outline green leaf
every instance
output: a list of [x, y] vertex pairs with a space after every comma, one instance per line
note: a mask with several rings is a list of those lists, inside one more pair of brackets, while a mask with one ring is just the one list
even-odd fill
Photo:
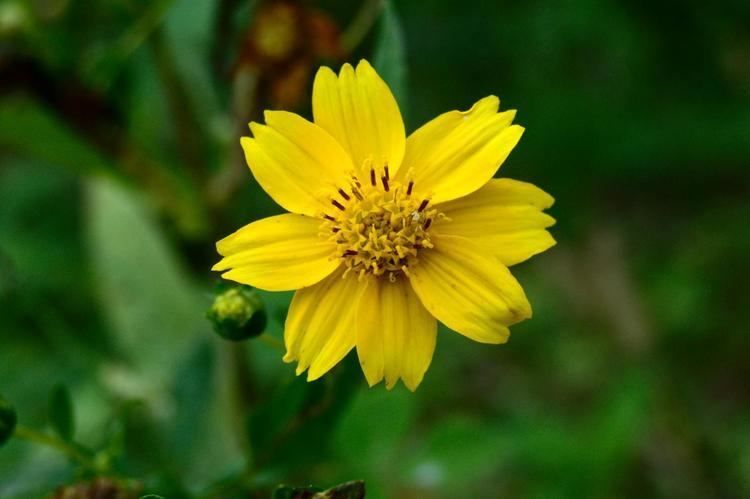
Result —
[[[201, 487], [209, 474], [213, 476], [235, 457], [236, 446], [228, 447], [227, 436], [231, 427], [218, 411], [223, 390], [214, 390], [213, 369], [214, 347], [208, 325], [203, 317], [209, 301], [184, 270], [149, 207], [137, 193], [103, 179], [91, 179], [87, 185], [87, 247], [91, 253], [92, 265], [102, 313], [119, 354], [120, 363], [106, 366], [102, 372], [104, 384], [117, 396], [143, 402], [145, 418], [157, 437], [150, 444], [152, 448], [162, 447], [171, 454], [170, 465], [179, 470], [179, 480], [189, 487]], [[154, 450], [149, 458], [164, 459], [163, 454]], [[168, 420], [162, 416], [167, 410], [175, 414]]]
[[363, 467], [359, 471], [363, 473], [371, 471], [380, 463], [387, 462], [396, 455], [399, 441], [408, 431], [414, 419], [416, 410], [416, 401], [414, 395], [401, 387], [391, 391], [379, 388], [359, 392], [341, 421], [333, 439], [337, 454], [344, 462], [355, 463]]
[[92, 258], [95, 280], [105, 318], [108, 322], [116, 344], [134, 371], [129, 380], [119, 378], [118, 386], [128, 389], [128, 396], [150, 393], [159, 398], [156, 392], [171, 380], [171, 375], [183, 359], [189, 355], [195, 343], [207, 329], [201, 319], [207, 304], [198, 289], [190, 282], [150, 211], [137, 193], [102, 179], [91, 179], [87, 186], [87, 242]]
[[14, 407], [3, 398], [0, 395], [0, 446], [6, 443], [10, 438], [13, 435], [17, 421], [17, 415]]
[[440, 489], [447, 497], [466, 494], [466, 497], [475, 497], [467, 489], [480, 483], [503, 465], [509, 451], [506, 437], [495, 428], [477, 419], [459, 416], [450, 416], [432, 425], [423, 442], [423, 446], [402, 468], [407, 474], [409, 479], [426, 488]]
[[49, 163], [67, 168], [78, 173], [115, 175], [112, 165], [92, 146], [79, 136], [66, 124], [44, 107], [28, 98], [8, 97], [0, 100], [0, 145], [12, 150]]
[[48, 416], [49, 421], [54, 431], [65, 441], [71, 441], [73, 437], [75, 429], [75, 422], [72, 402], [69, 390], [63, 384], [57, 384], [51, 390], [49, 399]]
[[314, 382], [308, 382], [302, 377], [294, 377], [270, 396], [268, 401], [258, 407], [249, 415], [248, 428], [256, 466], [308, 467], [318, 462], [330, 453], [332, 442], [331, 433], [336, 429], [356, 390], [362, 383], [359, 365], [354, 356], [350, 355], [330, 373], [322, 379]]
[[391, 0], [384, 0], [378, 37], [374, 51], [373, 63], [375, 68], [391, 89], [399, 103], [402, 114], [406, 115], [408, 76], [407, 72], [405, 39], [399, 18]]

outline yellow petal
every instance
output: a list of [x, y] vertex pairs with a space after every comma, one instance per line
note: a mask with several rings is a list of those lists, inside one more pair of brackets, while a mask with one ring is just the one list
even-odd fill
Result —
[[329, 195], [335, 192], [339, 186], [348, 184], [347, 175], [354, 171], [350, 158], [334, 139], [320, 127], [295, 114], [281, 111], [267, 111], [265, 115], [267, 126], [256, 123], [249, 124], [254, 138], [245, 137], [241, 139], [247, 162], [255, 178], [267, 193], [280, 205], [291, 212], [315, 216], [331, 208]]
[[318, 236], [320, 223], [319, 219], [293, 214], [284, 214], [256, 221], [240, 229], [217, 243], [217, 250], [224, 258], [211, 270], [226, 271], [222, 277], [269, 291], [291, 290], [315, 284], [335, 270], [339, 263], [338, 259], [331, 258], [336, 250], [335, 244]]
[[439, 320], [452, 329], [476, 341], [484, 343], [504, 343], [509, 335], [508, 326], [531, 316], [531, 307], [520, 285], [505, 266], [492, 256], [484, 253], [468, 239], [454, 236], [442, 236], [435, 234], [432, 239], [436, 247], [421, 252], [417, 263], [410, 271], [410, 281], [416, 293], [428, 311]]
[[493, 179], [477, 191], [465, 197], [439, 205], [438, 209], [446, 215], [447, 219], [438, 219], [433, 226], [433, 231], [438, 233], [466, 237], [484, 249], [486, 253], [496, 255], [504, 265], [509, 266], [525, 260], [553, 246], [555, 241], [546, 229], [555, 223], [554, 219], [541, 211], [551, 206], [555, 202], [552, 197], [532, 184], [509, 179]]
[[367, 61], [361, 60], [355, 71], [350, 64], [344, 64], [338, 77], [332, 70], [326, 67], [321, 67], [316, 75], [313, 88], [313, 113], [315, 123], [327, 131], [349, 152], [356, 167], [360, 168], [366, 160], [371, 159], [377, 167], [381, 167], [384, 162], [388, 163], [391, 174], [397, 171], [403, 159], [405, 146], [405, 129], [399, 108], [389, 88]]
[[332, 368], [354, 347], [356, 339], [355, 326], [355, 314], [360, 297], [365, 287], [355, 276], [342, 277], [344, 269], [340, 269], [321, 282], [311, 287], [298, 290], [295, 294], [288, 313], [285, 328], [285, 343], [287, 352], [284, 358], [285, 362], [298, 361], [297, 374], [302, 374], [309, 366], [308, 381], [316, 380]]
[[429, 366], [435, 349], [437, 326], [435, 318], [426, 310], [405, 279], [400, 279], [393, 283], [386, 279], [371, 279], [360, 301], [357, 314], [357, 350], [361, 365], [370, 386], [377, 384], [385, 377], [386, 388], [391, 390], [400, 377], [410, 391], [416, 390]]
[[432, 202], [437, 203], [459, 198], [477, 190], [491, 178], [519, 141], [524, 129], [517, 125], [511, 125], [516, 111], [498, 113], [499, 101], [494, 95], [478, 101], [470, 110], [464, 112], [454, 111], [442, 114], [417, 130], [408, 139], [400, 176], [413, 175], [415, 189], [426, 195], [432, 195]]

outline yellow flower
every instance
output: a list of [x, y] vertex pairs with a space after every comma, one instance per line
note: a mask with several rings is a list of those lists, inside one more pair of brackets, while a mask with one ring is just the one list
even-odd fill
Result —
[[286, 111], [266, 111], [264, 124], [250, 123], [253, 138], [243, 137], [241, 143], [253, 176], [273, 199], [291, 213], [270, 217], [247, 225], [216, 244], [223, 259], [212, 268], [228, 279], [271, 291], [296, 290], [285, 324], [286, 362], [297, 361], [297, 375], [308, 370], [308, 380], [319, 379], [355, 347], [368, 383], [372, 386], [383, 379], [390, 390], [400, 378], [411, 391], [417, 389], [431, 361], [436, 343], [437, 320], [474, 341], [496, 344], [508, 341], [509, 326], [532, 316], [530, 303], [508, 268], [556, 244], [546, 229], [555, 221], [541, 211], [553, 204], [553, 198], [533, 185], [509, 179], [492, 179], [525, 130], [512, 122], [516, 111], [498, 112], [500, 102], [494, 95], [480, 100], [468, 111], [443, 113], [406, 138], [400, 110], [390, 90], [366, 60], [355, 68], [345, 63], [338, 76], [329, 67], [320, 68], [313, 83], [313, 123]]

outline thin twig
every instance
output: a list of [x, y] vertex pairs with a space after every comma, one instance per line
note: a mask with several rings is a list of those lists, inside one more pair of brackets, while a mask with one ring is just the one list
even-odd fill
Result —
[[71, 459], [92, 470], [98, 470], [96, 463], [88, 456], [73, 444], [67, 442], [53, 435], [37, 431], [31, 428], [21, 425], [17, 425], [14, 432], [15, 437], [52, 448], [67, 456]]
[[342, 47], [347, 54], [351, 54], [359, 45], [369, 32], [372, 27], [379, 16], [384, 6], [383, 0], [366, 0], [363, 4], [351, 23], [342, 34], [340, 39]]

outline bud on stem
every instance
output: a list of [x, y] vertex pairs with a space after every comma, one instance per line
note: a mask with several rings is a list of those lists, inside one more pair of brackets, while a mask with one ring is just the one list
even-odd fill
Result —
[[264, 304], [256, 292], [248, 286], [239, 285], [223, 290], [217, 294], [212, 305], [207, 313], [207, 317], [211, 322], [215, 332], [223, 338], [232, 341], [240, 341], [261, 335], [265, 330], [267, 319]]

